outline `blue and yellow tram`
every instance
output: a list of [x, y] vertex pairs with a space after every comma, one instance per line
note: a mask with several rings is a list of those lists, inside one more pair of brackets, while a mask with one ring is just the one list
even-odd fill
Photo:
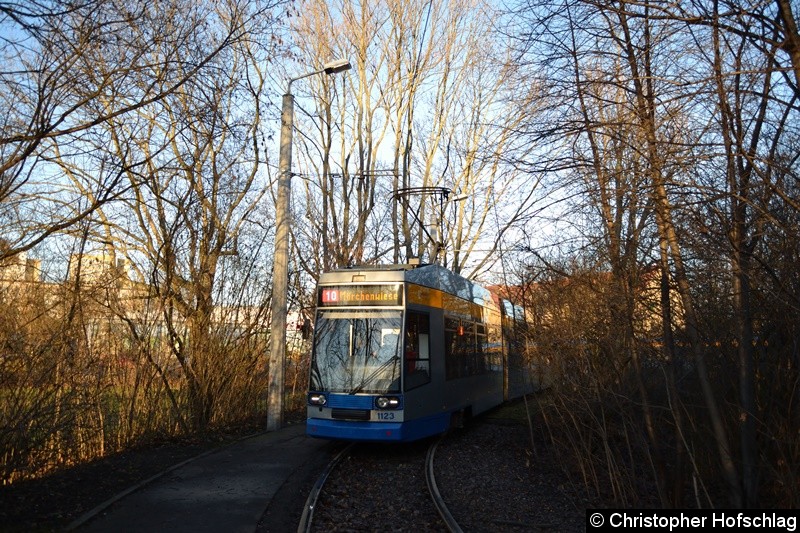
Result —
[[322, 438], [371, 441], [411, 441], [444, 432], [461, 417], [478, 414], [502, 403], [504, 399], [504, 363], [501, 309], [489, 291], [438, 265], [397, 265], [342, 270], [325, 273], [319, 279], [307, 412], [307, 435]]

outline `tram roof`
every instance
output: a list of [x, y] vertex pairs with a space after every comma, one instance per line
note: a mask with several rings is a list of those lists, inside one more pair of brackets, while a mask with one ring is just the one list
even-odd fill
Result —
[[402, 265], [360, 266], [323, 273], [319, 280], [319, 284], [363, 282], [400, 282], [404, 281], [439, 290], [483, 306], [492, 306], [494, 302], [491, 291], [445, 268], [435, 264], [421, 265]]

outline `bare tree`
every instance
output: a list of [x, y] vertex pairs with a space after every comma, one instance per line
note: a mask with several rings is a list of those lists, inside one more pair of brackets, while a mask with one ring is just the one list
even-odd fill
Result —
[[[116, 198], [124, 187], [125, 166], [107, 161], [102, 162], [101, 176], [96, 179], [94, 201], [79, 207], [66, 196], [54, 177], [47, 181], [43, 177], [56, 174], [49, 163], [57, 145], [63, 157], [68, 152], [78, 158], [84, 157], [83, 139], [97, 127], [124, 118], [177, 92], [232, 43], [241, 38], [243, 30], [241, 22], [212, 28], [207, 24], [208, 6], [181, 0], [167, 0], [155, 2], [119, 2], [115, 0], [82, 0], [77, 2], [55, 0], [23, 4], [0, 2], [0, 23], [5, 29], [2, 37], [4, 53], [0, 65], [0, 188], [0, 228], [6, 240], [0, 255], [4, 257], [32, 248], [48, 236], [68, 228], [100, 206]], [[214, 43], [201, 49], [197, 42]], [[28, 209], [33, 202], [38, 209]]]
[[[599, 250], [613, 282], [607, 298], [621, 297], [618, 305], [610, 305], [611, 328], [621, 332], [620, 354], [639, 368], [637, 342], [642, 332], [624, 326], [634, 313], [649, 263], [661, 265], [662, 356], [673, 361], [677, 350], [673, 334], [684, 335], [691, 349], [721, 469], [732, 505], [758, 505], [760, 456], [766, 450], [758, 441], [758, 420], [774, 419], [783, 433], [785, 421], [759, 411], [759, 364], [783, 361], [757, 342], [759, 332], [770, 331], [776, 318], [767, 307], [754, 307], [764, 290], [795, 308], [788, 271], [777, 277], [762, 253], [772, 256], [763, 240], [775, 230], [793, 236], [792, 223], [783, 217], [778, 225], [772, 213], [792, 213], [795, 207], [787, 192], [796, 173], [797, 129], [790, 123], [798, 112], [792, 55], [791, 10], [781, 11], [782, 3], [695, 2], [678, 6], [656, 2], [566, 3], [559, 5], [525, 2], [525, 27], [520, 27], [522, 59], [533, 59], [534, 73], [543, 73], [551, 97], [546, 126], [526, 124], [522, 132], [535, 144], [546, 147], [519, 161], [535, 172], [557, 169], [561, 196], [567, 191], [581, 217], [595, 208], [597, 217], [574, 219], [587, 250]], [[675, 446], [684, 446], [690, 426], [681, 421], [684, 411], [674, 403], [695, 390], [679, 390], [671, 373], [665, 383], [672, 406]], [[658, 451], [660, 429], [648, 409], [650, 392], [640, 380], [639, 389], [651, 450]], [[736, 368], [738, 397], [733, 399], [713, 375], [726, 374], [725, 368]], [[680, 505], [680, 492], [668, 497], [663, 483], [662, 504]], [[728, 436], [738, 432], [740, 447]], [[670, 294], [673, 289], [682, 297], [677, 303]], [[583, 189], [576, 176], [586, 177]], [[650, 375], [637, 368], [635, 375]]]
[[[535, 107], [534, 91], [521, 98], [510, 90], [518, 83], [503, 46], [491, 31], [492, 9], [484, 3], [376, 2], [371, 5], [340, 4], [335, 9], [321, 2], [307, 6], [296, 25], [300, 53], [308, 57], [350, 56], [355, 69], [340, 86], [321, 78], [310, 83], [315, 111], [299, 127], [315, 136], [306, 135], [301, 158], [307, 173], [305, 216], [311, 234], [306, 236], [317, 259], [305, 266], [311, 273], [334, 266], [427, 256], [429, 261], [443, 261], [456, 270], [474, 274], [486, 269], [503, 235], [531, 205], [533, 184], [505, 165], [501, 154], [512, 141], [514, 127]], [[430, 191], [452, 191], [443, 212]], [[419, 191], [415, 199], [397, 192]], [[451, 249], [447, 256], [438, 253], [447, 244]], [[332, 27], [344, 27], [346, 31], [332, 32]], [[469, 201], [452, 202], [459, 197]]]
[[[197, 76], [184, 83], [180, 90], [136, 111], [135, 120], [109, 120], [105, 124], [109, 156], [123, 162], [128, 192], [120, 208], [103, 210], [109, 229], [106, 239], [140, 266], [140, 279], [154, 291], [174, 361], [179, 365], [187, 391], [191, 428], [202, 430], [214, 419], [220, 401], [239, 372], [255, 363], [252, 359], [239, 365], [231, 359], [236, 341], [249, 342], [247, 336], [230, 336], [226, 332], [246, 330], [264, 318], [260, 311], [245, 313], [232, 324], [217, 309], [238, 302], [241, 291], [219, 293], [219, 274], [227, 258], [238, 256], [239, 237], [267, 189], [258, 179], [263, 153], [259, 143], [262, 113], [259, 98], [263, 94], [265, 57], [251, 41], [263, 36], [261, 23], [246, 22], [259, 19], [248, 7], [233, 2], [220, 4], [205, 17], [224, 28], [246, 27], [246, 37], [226, 48]], [[205, 56], [204, 46], [197, 44], [197, 53]]]

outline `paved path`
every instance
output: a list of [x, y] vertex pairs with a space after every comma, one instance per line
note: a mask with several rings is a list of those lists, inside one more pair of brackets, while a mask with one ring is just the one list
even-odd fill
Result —
[[124, 496], [106, 508], [90, 512], [73, 525], [74, 530], [85, 532], [153, 532], [188, 533], [215, 532], [254, 532], [272, 499], [289, 477], [311, 463], [318, 463], [332, 454], [334, 448], [327, 441], [305, 437], [305, 423], [248, 438], [183, 464]]

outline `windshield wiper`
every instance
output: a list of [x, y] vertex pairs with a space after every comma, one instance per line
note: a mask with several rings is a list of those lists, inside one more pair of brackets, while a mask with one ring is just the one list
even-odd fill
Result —
[[362, 391], [365, 387], [368, 384], [381, 372], [385, 369], [391, 364], [399, 360], [399, 356], [395, 355], [383, 363], [374, 370], [370, 375], [366, 377], [353, 389], [349, 392], [350, 396]]

